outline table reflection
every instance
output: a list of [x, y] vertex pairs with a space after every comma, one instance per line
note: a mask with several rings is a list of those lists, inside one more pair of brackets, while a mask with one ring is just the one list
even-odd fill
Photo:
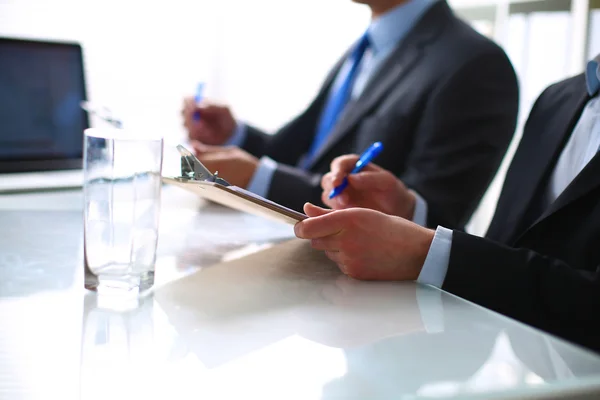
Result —
[[30, 212], [6, 211], [0, 212], [7, 236], [16, 240], [0, 242], [0, 378], [0, 398], [18, 399], [56, 398], [65, 399], [198, 398], [221, 399], [244, 398], [322, 400], [346, 398], [376, 399], [481, 395], [484, 399], [492, 391], [546, 387], [548, 383], [577, 384], [600, 371], [600, 360], [594, 355], [435, 289], [411, 283], [358, 282], [344, 276], [319, 252], [312, 251], [306, 242], [296, 240], [272, 246], [290, 236], [290, 226], [274, 227], [251, 216], [224, 212], [209, 205], [201, 210], [165, 210], [157, 267], [157, 285], [151, 296], [141, 299], [137, 307], [123, 312], [93, 293], [85, 293], [82, 285], [81, 218], [80, 211]]
[[[541, 384], [578, 375], [593, 375], [598, 361], [589, 356], [588, 363], [566, 345], [475, 308], [465, 309], [463, 301], [434, 289], [411, 283], [358, 282], [344, 276], [320, 254], [306, 250], [307, 244], [297, 241], [278, 246], [285, 249], [209, 268], [184, 280], [170, 284], [158, 291], [155, 298], [186, 347], [208, 370], [233, 369], [246, 365], [245, 376], [253, 378], [246, 390], [272, 384], [268, 377], [274, 374], [284, 381], [292, 373], [324, 377], [317, 398], [388, 398], [390, 394], [412, 393], [427, 396], [447, 396], [478, 393]], [[316, 373], [323, 364], [331, 368], [326, 372]], [[300, 389], [297, 378], [291, 385]], [[273, 352], [286, 356], [271, 358]]]

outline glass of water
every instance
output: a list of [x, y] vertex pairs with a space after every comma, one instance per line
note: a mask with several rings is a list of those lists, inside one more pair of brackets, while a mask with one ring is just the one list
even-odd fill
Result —
[[163, 137], [150, 137], [123, 129], [107, 128], [85, 130], [84, 155], [84, 252], [85, 288], [100, 292], [140, 294], [153, 286], [157, 244], [160, 207], [161, 175], [163, 152]]

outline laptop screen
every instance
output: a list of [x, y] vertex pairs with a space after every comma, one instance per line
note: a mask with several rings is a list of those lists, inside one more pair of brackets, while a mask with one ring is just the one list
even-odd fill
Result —
[[89, 125], [87, 114], [80, 107], [80, 102], [86, 99], [83, 64], [81, 47], [77, 44], [69, 43], [58, 43], [0, 38], [0, 173], [11, 172], [37, 171], [81, 168], [82, 162], [83, 132]]

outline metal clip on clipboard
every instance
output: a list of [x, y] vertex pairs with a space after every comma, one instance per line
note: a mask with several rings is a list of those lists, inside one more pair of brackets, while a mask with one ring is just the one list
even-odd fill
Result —
[[178, 144], [177, 148], [181, 156], [181, 176], [175, 177], [163, 177], [164, 182], [179, 186], [204, 198], [237, 210], [246, 212], [288, 224], [294, 224], [307, 218], [306, 215], [278, 204], [239, 187], [232, 185], [224, 179], [218, 176], [218, 172], [213, 174], [185, 147]]
[[187, 180], [192, 180], [208, 182], [213, 182], [225, 186], [233, 186], [222, 178], [218, 177], [218, 172], [212, 174], [191, 152], [181, 145], [177, 145], [177, 149], [181, 155], [181, 175], [178, 179]]

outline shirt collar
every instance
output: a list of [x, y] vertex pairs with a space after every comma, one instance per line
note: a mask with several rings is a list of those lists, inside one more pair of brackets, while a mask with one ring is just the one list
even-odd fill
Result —
[[411, 0], [401, 5], [395, 7], [389, 11], [372, 21], [367, 31], [374, 54], [381, 52], [387, 52], [397, 45], [417, 22], [425, 12], [439, 0]]
[[595, 57], [595, 58], [588, 62], [586, 70], [586, 78], [587, 88], [589, 95], [593, 97], [597, 94], [600, 89], [600, 54]]

